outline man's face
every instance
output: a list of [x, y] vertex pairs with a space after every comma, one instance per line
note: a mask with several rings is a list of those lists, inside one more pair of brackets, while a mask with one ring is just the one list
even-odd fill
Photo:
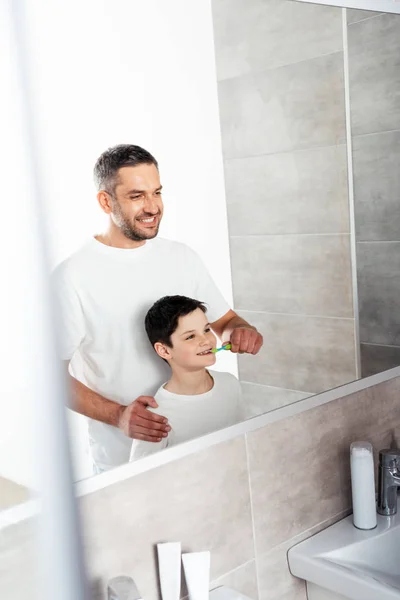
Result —
[[155, 165], [149, 164], [144, 164], [134, 167], [124, 167], [119, 169], [115, 189], [112, 198], [112, 210], [111, 217], [115, 224], [126, 237], [134, 241], [143, 241], [156, 237], [163, 214], [163, 206], [159, 173]]
[[170, 365], [176, 364], [188, 370], [196, 370], [213, 365], [216, 361], [215, 353], [211, 353], [211, 349], [216, 347], [216, 338], [211, 329], [206, 316], [199, 307], [193, 312], [180, 318], [178, 322], [178, 327], [171, 337], [172, 348], [168, 348]]

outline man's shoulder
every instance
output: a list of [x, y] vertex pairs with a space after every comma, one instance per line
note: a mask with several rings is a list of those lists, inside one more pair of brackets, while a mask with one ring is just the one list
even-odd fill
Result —
[[205, 272], [204, 264], [197, 251], [185, 243], [166, 239], [164, 238], [157, 238], [157, 253], [153, 254], [157, 259], [162, 261], [168, 266], [173, 265], [176, 272], [182, 274], [186, 279], [190, 273], [193, 280], [197, 282], [203, 278]]
[[194, 249], [184, 243], [160, 237], [157, 237], [154, 241], [158, 251], [163, 253], [168, 252], [173, 253], [179, 256], [186, 257], [196, 257], [198, 256]]
[[57, 282], [65, 280], [73, 280], [76, 275], [86, 270], [91, 269], [92, 257], [93, 254], [90, 240], [77, 249], [54, 268], [52, 272], [52, 279]]

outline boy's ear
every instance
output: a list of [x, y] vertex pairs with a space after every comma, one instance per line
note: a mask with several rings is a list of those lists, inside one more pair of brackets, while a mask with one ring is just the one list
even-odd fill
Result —
[[165, 360], [170, 360], [172, 356], [171, 355], [170, 348], [160, 342], [157, 342], [154, 344], [154, 348], [158, 355]]

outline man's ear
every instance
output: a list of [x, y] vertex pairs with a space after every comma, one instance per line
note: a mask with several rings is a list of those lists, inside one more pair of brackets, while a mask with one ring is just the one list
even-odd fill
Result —
[[154, 348], [158, 355], [165, 360], [169, 361], [172, 357], [171, 350], [169, 347], [164, 344], [160, 342], [157, 342], [154, 344]]
[[109, 194], [104, 190], [100, 190], [97, 195], [97, 199], [100, 206], [103, 211], [107, 214], [111, 214], [112, 212], [112, 207], [111, 198]]

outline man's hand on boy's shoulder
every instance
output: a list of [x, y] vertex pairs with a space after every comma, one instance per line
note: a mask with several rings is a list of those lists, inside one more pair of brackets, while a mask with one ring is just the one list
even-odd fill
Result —
[[231, 351], [235, 353], [247, 353], [255, 355], [259, 352], [263, 344], [263, 337], [257, 330], [255, 327], [248, 325], [239, 325], [233, 329], [228, 343], [232, 345]]
[[162, 416], [154, 413], [148, 410], [147, 405], [157, 409], [158, 405], [154, 398], [149, 396], [141, 396], [127, 406], [121, 407], [121, 412], [118, 424], [119, 429], [127, 436], [134, 439], [153, 442], [159, 442], [166, 437], [171, 429], [167, 420]]

